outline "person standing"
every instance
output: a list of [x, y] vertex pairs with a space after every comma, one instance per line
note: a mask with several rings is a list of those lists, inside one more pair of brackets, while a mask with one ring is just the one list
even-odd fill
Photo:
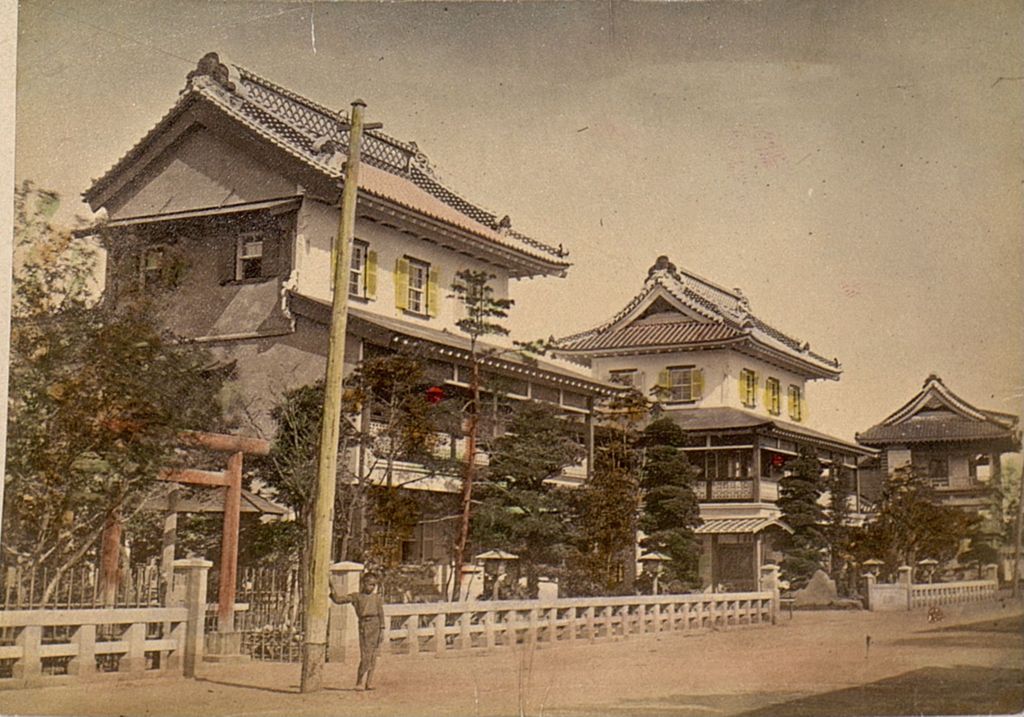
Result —
[[367, 572], [362, 577], [360, 583], [360, 591], [344, 595], [336, 595], [332, 589], [332, 600], [339, 604], [349, 603], [353, 605], [358, 621], [360, 652], [360, 661], [358, 666], [356, 688], [362, 686], [365, 677], [365, 690], [372, 690], [372, 679], [378, 652], [383, 636], [385, 622], [383, 597], [379, 592], [379, 579], [375, 573]]

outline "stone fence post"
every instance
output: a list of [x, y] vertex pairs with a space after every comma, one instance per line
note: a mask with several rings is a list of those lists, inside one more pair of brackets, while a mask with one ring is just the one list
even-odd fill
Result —
[[872, 602], [872, 594], [877, 578], [873, 573], [866, 573], [862, 575], [863, 580], [864, 600], [864, 606], [869, 611], [874, 609]]
[[913, 570], [910, 566], [900, 566], [898, 569], [898, 575], [897, 584], [906, 592], [906, 601], [907, 609], [910, 610], [913, 605], [913, 588], [912, 584]]
[[188, 615], [184, 638], [182, 665], [184, 676], [190, 678], [195, 677], [196, 665], [203, 660], [204, 648], [204, 629], [207, 595], [207, 578], [212, 562], [202, 558], [176, 559], [173, 564], [174, 580], [169, 602], [173, 606], [187, 607]]
[[759, 587], [761, 592], [769, 592], [772, 594], [771, 601], [771, 623], [776, 625], [780, 606], [779, 575], [779, 566], [772, 564], [760, 566]]
[[[347, 658], [358, 655], [359, 645], [358, 620], [351, 605], [334, 603], [332, 599], [329, 608], [327, 658], [328, 662], [342, 662]], [[344, 561], [333, 564], [331, 568], [330, 584], [334, 595], [346, 595], [359, 591], [359, 584], [364, 565], [356, 562]]]

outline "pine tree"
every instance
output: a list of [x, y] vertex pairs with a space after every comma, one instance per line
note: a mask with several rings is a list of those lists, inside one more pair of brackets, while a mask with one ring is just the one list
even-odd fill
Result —
[[793, 588], [802, 588], [822, 565], [822, 554], [827, 545], [824, 529], [825, 513], [819, 502], [823, 492], [820, 463], [812, 451], [804, 448], [799, 457], [786, 465], [788, 472], [780, 481], [778, 505], [782, 512], [782, 519], [794, 532], [783, 537], [780, 546], [784, 554], [781, 571]]

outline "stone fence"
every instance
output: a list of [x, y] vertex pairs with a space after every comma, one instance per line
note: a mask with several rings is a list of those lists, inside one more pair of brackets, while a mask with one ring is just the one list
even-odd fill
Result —
[[912, 569], [907, 566], [899, 567], [897, 581], [891, 584], [879, 583], [874, 575], [864, 575], [867, 609], [874, 611], [909, 610], [914, 608], [969, 603], [994, 598], [998, 589], [997, 566], [989, 565], [984, 568], [984, 580], [935, 583], [912, 583]]
[[203, 621], [206, 598], [206, 579], [210, 561], [189, 559], [175, 561], [175, 587], [170, 600], [172, 607], [0, 610], [0, 689], [59, 684], [73, 680], [175, 675], [194, 676], [196, 664], [203, 656]]
[[[390, 654], [440, 654], [456, 650], [484, 650], [522, 645], [589, 643], [638, 635], [702, 630], [776, 623], [779, 604], [777, 566], [766, 566], [762, 572], [760, 592], [607, 597], [540, 600], [399, 604], [385, 605], [386, 624], [383, 649]], [[356, 618], [350, 605], [333, 605], [330, 622], [329, 659], [334, 662], [358, 657], [358, 639]], [[355, 592], [361, 566], [352, 562], [335, 565], [333, 579], [337, 593]]]

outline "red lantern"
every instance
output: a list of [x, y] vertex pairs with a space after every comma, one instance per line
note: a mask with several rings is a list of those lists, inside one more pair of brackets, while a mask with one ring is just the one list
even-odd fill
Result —
[[426, 398], [429, 404], [436, 404], [442, 401], [445, 397], [443, 388], [436, 386], [431, 386], [426, 391]]
[[785, 464], [786, 460], [785, 456], [778, 454], [773, 454], [771, 460], [771, 465], [774, 467], [781, 467]]

